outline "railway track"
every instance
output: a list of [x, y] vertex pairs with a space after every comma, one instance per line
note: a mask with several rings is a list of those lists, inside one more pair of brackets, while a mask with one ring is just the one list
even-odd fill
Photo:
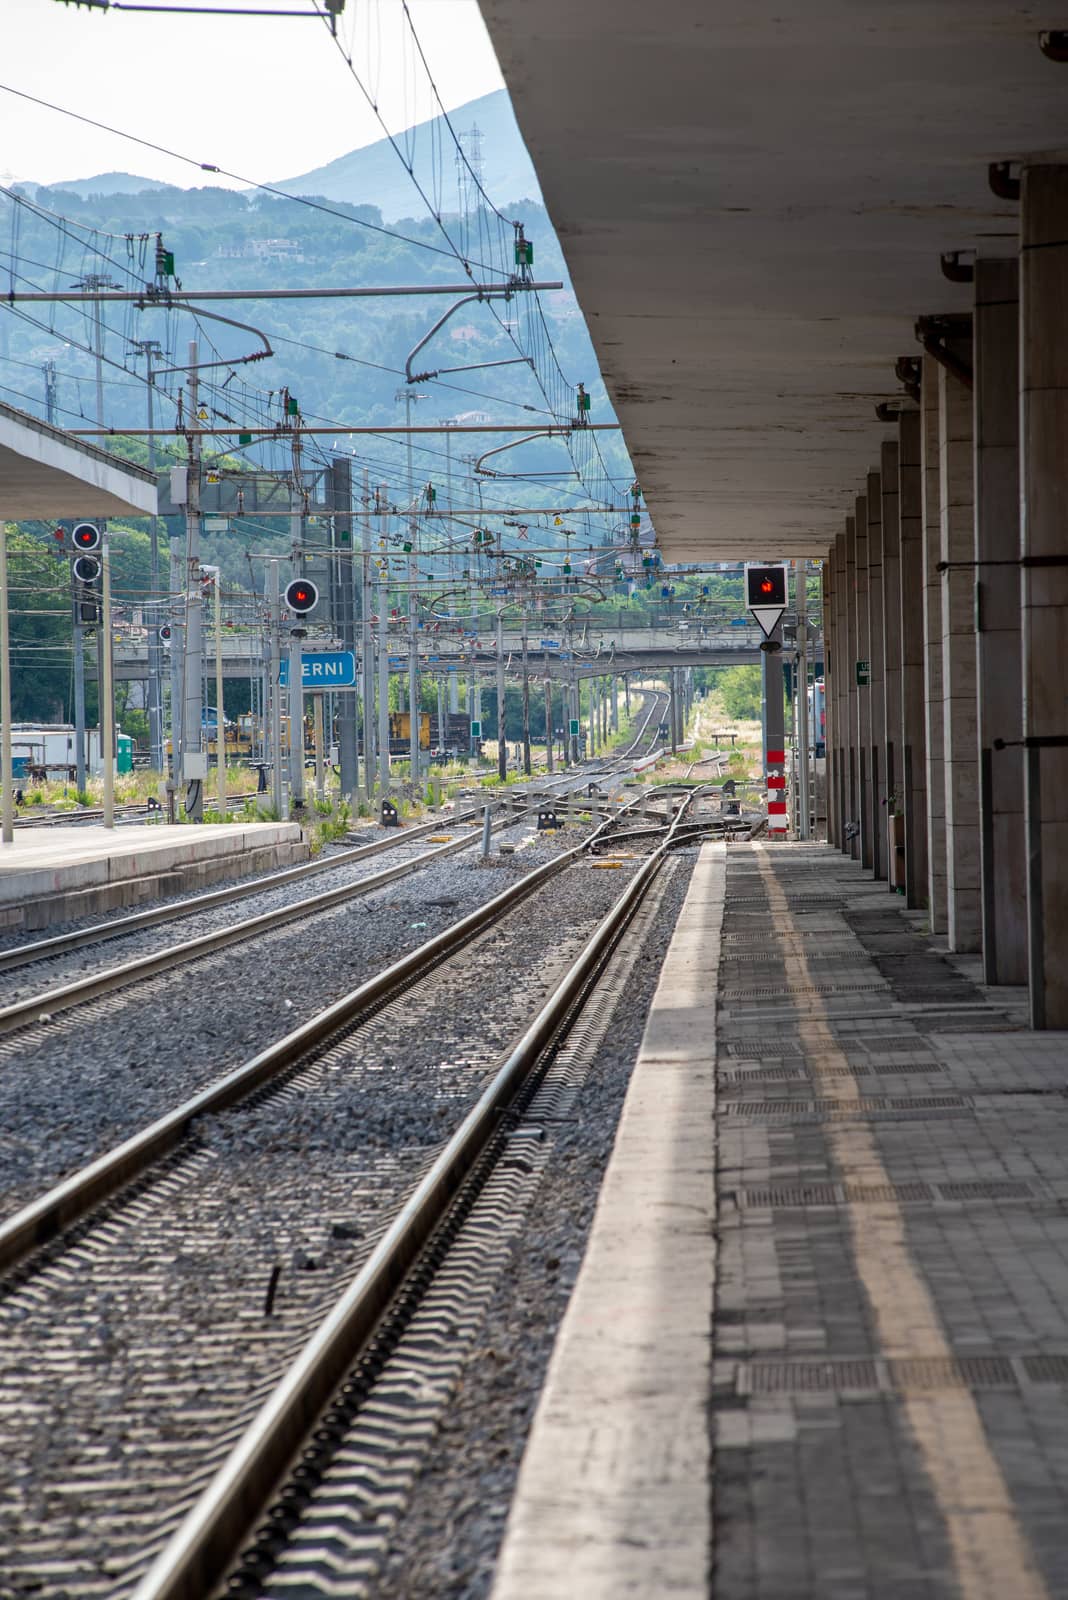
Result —
[[[226, 927], [215, 929], [0, 1006], [0, 1035], [8, 1034], [68, 1010], [272, 930], [371, 893], [477, 842], [469, 833], [388, 868], [300, 900], [289, 902]], [[411, 841], [476, 821], [484, 808], [478, 805], [453, 817], [448, 824], [436, 821], [407, 829], [397, 835], [259, 878], [0, 951], [0, 975], [28, 965], [55, 960], [79, 950], [235, 904], [244, 899], [355, 865], [384, 852], [407, 848]], [[635, 747], [645, 739], [660, 697], [654, 695], [638, 734], [626, 752], [606, 766], [585, 768], [578, 778], [573, 771], [554, 781], [563, 788], [580, 786], [588, 772], [619, 771]], [[499, 805], [487, 797], [486, 805]]]
[[[0, 1390], [14, 1460], [30, 1460], [34, 1490], [18, 1472], [0, 1491], [8, 1583], [44, 1571], [71, 1596], [128, 1595], [185, 1510], [192, 1516], [137, 1594], [205, 1595], [226, 1566], [305, 1429], [356, 1357], [400, 1279], [501, 1131], [514, 1096], [574, 1008], [667, 857], [668, 834], [650, 857], [633, 864], [622, 895], [615, 876], [595, 873], [581, 844], [525, 878], [184, 1105], [43, 1196], [0, 1229], [0, 1260], [23, 1266], [1, 1286], [7, 1369]], [[571, 904], [550, 892], [562, 872], [579, 873], [585, 902], [551, 951], [543, 940], [549, 906]], [[521, 1027], [505, 1007], [471, 1010], [480, 974], [492, 961], [507, 967], [507, 985], [529, 1020]], [[406, 1061], [404, 1079], [387, 1070], [391, 1047]], [[546, 908], [514, 918], [534, 897]], [[216, 1472], [208, 1498], [192, 1504]]]

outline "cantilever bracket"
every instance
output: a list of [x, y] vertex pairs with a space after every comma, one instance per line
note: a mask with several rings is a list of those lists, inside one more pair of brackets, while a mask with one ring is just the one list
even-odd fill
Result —
[[412, 371], [412, 363], [417, 354], [429, 343], [456, 311], [470, 302], [481, 302], [496, 298], [501, 298], [508, 302], [513, 296], [515, 289], [510, 286], [503, 290], [491, 290], [479, 289], [475, 292], [461, 297], [449, 307], [411, 351], [406, 359], [405, 368], [406, 382], [411, 384], [421, 381]]
[[530, 474], [506, 473], [499, 473], [491, 469], [484, 467], [482, 463], [491, 457], [536, 439], [546, 437], [566, 437], [573, 430], [568, 426], [540, 429], [484, 452], [475, 462], [474, 469], [477, 474], [492, 477], [528, 477]]

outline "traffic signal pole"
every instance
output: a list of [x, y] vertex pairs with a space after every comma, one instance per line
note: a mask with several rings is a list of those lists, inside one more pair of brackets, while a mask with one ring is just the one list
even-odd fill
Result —
[[277, 818], [283, 817], [283, 786], [281, 726], [279, 569], [277, 559], [268, 562], [269, 602], [269, 646], [270, 656], [269, 679], [270, 709], [270, 752], [272, 779], [272, 806]]
[[84, 629], [80, 614], [80, 605], [76, 583], [72, 581], [73, 637], [73, 657], [76, 791], [84, 794], [86, 783], [86, 735]]
[[496, 678], [497, 700], [498, 764], [498, 774], [500, 781], [504, 781], [507, 774], [507, 747], [505, 729], [505, 669], [503, 639], [503, 611], [498, 611], [496, 622]]
[[103, 786], [103, 827], [114, 828], [115, 728], [114, 710], [109, 539], [105, 533], [101, 546], [102, 574], [102, 593], [101, 616], [98, 625], [98, 638], [101, 642], [100, 709], [100, 740]]
[[202, 823], [206, 766], [202, 743], [203, 611], [199, 555], [201, 524], [200, 501], [200, 481], [201, 444], [198, 423], [198, 344], [192, 340], [188, 346], [187, 420], [190, 427], [186, 511], [186, 562], [182, 763], [182, 780], [185, 790], [184, 804], [189, 821]]

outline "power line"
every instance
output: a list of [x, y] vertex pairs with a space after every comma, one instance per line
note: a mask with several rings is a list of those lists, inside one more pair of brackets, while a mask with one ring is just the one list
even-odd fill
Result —
[[[218, 165], [199, 161], [167, 147], [8, 85], [0, 82], [0, 90], [118, 137], [165, 155], [182, 163], [208, 173], [226, 177], [246, 186], [288, 201], [303, 205], [403, 243], [452, 259], [458, 259], [454, 249], [448, 250], [336, 209], [306, 196], [294, 195], [273, 185], [262, 183]], [[488, 271], [497, 270], [481, 260], [471, 263]]]

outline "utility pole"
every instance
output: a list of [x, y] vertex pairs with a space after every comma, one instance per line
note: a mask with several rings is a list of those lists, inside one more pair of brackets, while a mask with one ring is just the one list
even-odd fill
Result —
[[[408, 569], [409, 601], [408, 605], [409, 637], [408, 697], [410, 726], [410, 780], [418, 783], [420, 763], [419, 732], [419, 695], [417, 626], [418, 616], [417, 586], [419, 573], [418, 564], [416, 498], [412, 451], [412, 436], [409, 430], [406, 436], [407, 464], [407, 483], [409, 499], [409, 556]], [[407, 429], [411, 429], [411, 407], [413, 403], [429, 397], [424, 393], [417, 393], [408, 389], [400, 392], [405, 402]]]
[[[87, 296], [94, 296], [93, 302], [94, 348], [96, 372], [96, 421], [99, 428], [105, 428], [103, 386], [103, 333], [101, 292], [115, 290], [119, 288], [108, 275], [86, 274], [82, 280], [71, 287], [76, 290], [85, 291]], [[196, 422], [193, 416], [191, 423]]]
[[[389, 681], [388, 600], [387, 578], [384, 570], [380, 568], [377, 582], [378, 644], [378, 701], [380, 794], [384, 799], [390, 792]], [[389, 496], [383, 484], [381, 502], [380, 543], [385, 544], [386, 510]]]
[[505, 670], [503, 640], [503, 610], [498, 610], [496, 622], [496, 672], [497, 706], [498, 760], [498, 777], [503, 783], [507, 774], [507, 745], [505, 731]]
[[[148, 644], [149, 692], [148, 708], [151, 760], [154, 770], [162, 771], [164, 762], [162, 674], [162, 642], [159, 636], [162, 614], [158, 527], [158, 518], [154, 513], [150, 518], [151, 585], [153, 598], [149, 610]], [[154, 357], [164, 354], [158, 340], [131, 341], [133, 349], [146, 356], [148, 448], [148, 468], [154, 472], [156, 467], [154, 423]]]
[[[356, 561], [352, 540], [352, 497], [351, 464], [347, 458], [332, 460], [330, 471], [333, 522], [335, 582], [334, 591], [340, 601], [337, 620], [343, 649], [355, 653], [356, 643], [354, 610]], [[356, 710], [357, 696], [355, 688], [351, 694], [342, 694], [339, 733], [339, 760], [341, 795], [351, 799], [358, 792], [358, 754]]]
[[80, 592], [81, 586], [74, 577], [72, 563], [71, 582], [73, 636], [73, 659], [76, 791], [84, 794], [86, 786], [86, 723], [85, 690], [84, 629], [81, 612]]
[[522, 616], [522, 721], [523, 743], [523, 768], [525, 776], [530, 777], [532, 772], [530, 718], [530, 699], [528, 645], [528, 620], [525, 606]]
[[14, 815], [11, 698], [10, 640], [6, 523], [0, 513], [0, 820], [0, 834], [4, 843], [13, 843]]
[[[369, 803], [373, 795], [375, 779], [374, 667], [371, 626], [371, 614], [372, 610], [370, 572], [371, 527], [369, 518], [365, 516], [361, 522], [361, 671], [362, 675], [361, 716], [364, 762], [364, 790]], [[363, 468], [363, 494], [365, 509], [369, 502], [369, 469]]]
[[[303, 644], [306, 630], [299, 618], [297, 625], [290, 624], [288, 647], [288, 683], [287, 696], [289, 739], [289, 814], [303, 809], [305, 799], [304, 778], [303, 677], [302, 666]], [[291, 438], [292, 468], [290, 526], [294, 553], [303, 547], [304, 509], [300, 417], [296, 415]]]
[[552, 679], [547, 671], [544, 682], [544, 713], [547, 760], [547, 774], [552, 775], [554, 771], [554, 727], [553, 710]]
[[186, 495], [186, 568], [182, 762], [182, 780], [185, 786], [185, 809], [190, 820], [197, 823], [203, 821], [204, 783], [208, 769], [202, 742], [203, 604], [199, 556], [201, 527], [200, 494], [201, 445], [198, 412], [198, 345], [192, 340], [188, 348], [189, 371], [187, 393], [189, 435]]
[[221, 569], [217, 566], [206, 566], [201, 569], [203, 574], [211, 578], [214, 588], [215, 670], [216, 704], [216, 750], [218, 807], [220, 818], [225, 818], [227, 806], [226, 771], [224, 725], [221, 605]]
[[283, 815], [283, 769], [281, 721], [280, 650], [280, 590], [278, 561], [273, 559], [268, 562], [269, 646], [270, 750], [272, 777], [272, 804], [276, 817], [280, 819]]
[[100, 680], [100, 741], [103, 783], [103, 826], [111, 829], [114, 825], [115, 729], [112, 661], [113, 654], [111, 612], [110, 565], [109, 539], [105, 530], [100, 547], [102, 569], [101, 578], [102, 592], [99, 634], [103, 638], [102, 669]]
[[43, 364], [46, 417], [48, 423], [54, 425], [56, 420], [57, 400], [57, 379], [55, 361], [49, 360]]

